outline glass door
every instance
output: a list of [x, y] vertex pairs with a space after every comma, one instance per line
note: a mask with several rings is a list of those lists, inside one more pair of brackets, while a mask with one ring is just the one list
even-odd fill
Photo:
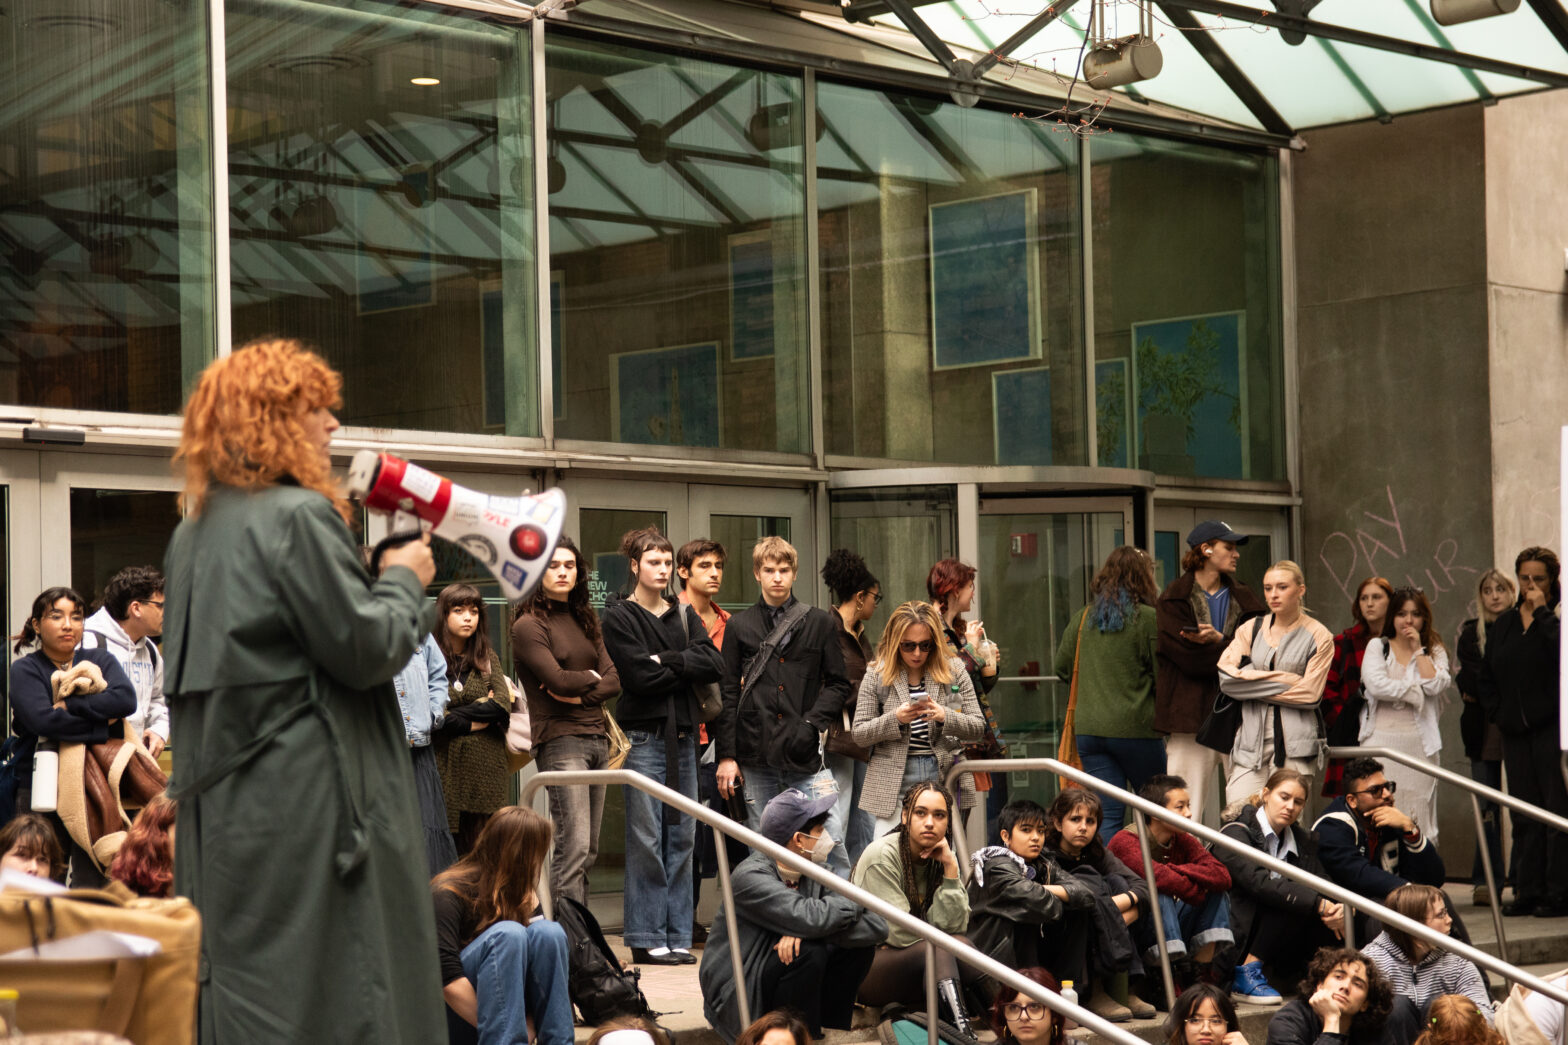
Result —
[[[3, 636], [11, 636], [18, 632], [31, 607], [32, 600], [44, 587], [38, 552], [41, 527], [39, 504], [39, 453], [30, 451], [0, 451], [0, 624]], [[0, 736], [8, 735], [10, 721], [8, 700], [9, 670], [0, 681], [0, 693], [6, 696], [4, 721], [0, 725]]]
[[738, 612], [754, 604], [761, 595], [752, 566], [752, 550], [760, 539], [771, 536], [780, 537], [794, 545], [799, 560], [795, 595], [803, 601], [821, 603], [818, 597], [822, 557], [818, 555], [811, 517], [811, 497], [805, 490], [693, 485], [689, 489], [689, 517], [693, 536], [704, 535], [721, 543], [726, 551], [726, 569], [717, 602], [728, 612]]
[[[1010, 757], [1055, 757], [1068, 697], [1068, 686], [1055, 681], [1053, 663], [1062, 633], [1073, 614], [1086, 603], [1090, 581], [1112, 549], [1123, 543], [1132, 529], [1132, 500], [1126, 496], [1088, 499], [980, 498], [978, 518], [977, 610], [990, 638], [1001, 647], [1002, 677], [989, 697], [1008, 744]], [[1055, 796], [1055, 777], [1041, 773], [1015, 773], [1005, 780], [1008, 798], [1028, 797], [1046, 805]]]

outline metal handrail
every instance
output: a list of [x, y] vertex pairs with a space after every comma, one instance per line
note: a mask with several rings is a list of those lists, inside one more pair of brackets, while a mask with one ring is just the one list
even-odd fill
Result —
[[[1145, 1045], [1142, 1039], [1080, 1006], [1073, 1004], [985, 954], [869, 892], [702, 804], [635, 771], [623, 770], [540, 771], [523, 784], [518, 804], [528, 806], [541, 786], [614, 785], [631, 786], [786, 866], [927, 942], [927, 1009], [928, 1043], [937, 1045], [938, 1037], [932, 948], [940, 948], [965, 964], [1120, 1045]], [[716, 845], [719, 884], [725, 900], [724, 911], [742, 1025], [752, 1022], [740, 952], [728, 856], [723, 843]], [[545, 895], [546, 915], [553, 913]], [[541, 875], [548, 876], [548, 860]]]
[[[1283, 876], [1307, 885], [1352, 909], [1373, 915], [1386, 926], [1397, 927], [1413, 937], [1455, 953], [1505, 978], [1560, 1002], [1568, 1015], [1568, 991], [1472, 946], [1442, 934], [1387, 907], [1289, 863], [1273, 857], [1194, 820], [1184, 817], [1055, 759], [966, 760], [955, 763], [945, 779], [949, 787], [962, 773], [1047, 771], [1093, 791], [1114, 791], [1118, 800], [1139, 813], [1173, 823], [1187, 833]], [[1345, 940], [1347, 947], [1354, 947], [1353, 918], [1345, 917]], [[962, 839], [957, 846], [962, 854]]]
[[1568, 834], [1568, 820], [1534, 805], [1407, 753], [1384, 747], [1330, 747], [1326, 753], [1328, 757], [1348, 759], [1364, 757], [1391, 761], [1470, 791], [1478, 845], [1491, 902], [1491, 914], [1501, 955], [1505, 961], [1510, 959], [1500, 906], [1500, 897], [1485, 831], [1481, 797]]

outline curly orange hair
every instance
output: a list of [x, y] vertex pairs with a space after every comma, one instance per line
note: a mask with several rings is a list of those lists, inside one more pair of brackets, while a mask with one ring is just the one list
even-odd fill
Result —
[[184, 514], [199, 516], [212, 482], [250, 491], [272, 486], [286, 477], [329, 498], [347, 522], [351, 509], [331, 476], [329, 462], [307, 438], [300, 418], [314, 409], [341, 407], [342, 378], [318, 355], [294, 339], [264, 339], [250, 342], [206, 367], [186, 404], [180, 445], [174, 459], [185, 461], [185, 486], [180, 499]]
[[1427, 1012], [1427, 1028], [1416, 1040], [1415, 1045], [1504, 1045], [1504, 1039], [1480, 1012], [1475, 1001], [1462, 995], [1442, 995], [1432, 1001]]

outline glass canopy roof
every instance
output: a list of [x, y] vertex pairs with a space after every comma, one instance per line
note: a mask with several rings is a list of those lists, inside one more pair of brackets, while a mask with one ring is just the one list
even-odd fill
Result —
[[[1378, 117], [1545, 88], [1546, 83], [1317, 36], [1288, 44], [1278, 29], [1204, 12], [1217, 4], [1154, 3], [1155, 36], [1165, 65], [1157, 77], [1116, 91], [1256, 129], [1283, 130], [1264, 126], [1268, 111], [1242, 97], [1248, 82], [1290, 130]], [[1434, 22], [1426, 0], [1321, 0], [1307, 15], [1312, 23], [1568, 76], [1568, 53], [1553, 30], [1568, 37], [1568, 14], [1560, 0], [1530, 0], [1512, 13], [1446, 27]], [[914, 11], [943, 41], [969, 52], [991, 52], [1042, 13], [1046, 0], [915, 0]], [[1070, 77], [1078, 72], [1092, 0], [1080, 0], [1012, 51], [988, 73], [987, 80], [1004, 79], [1015, 63]], [[1107, 22], [1110, 37], [1137, 32], [1138, 4], [1133, 0], [1109, 0]], [[903, 27], [896, 14], [875, 14], [878, 25]], [[1291, 10], [1291, 4], [1276, 0], [1270, 9], [1252, 1], [1252, 11]], [[1191, 34], [1204, 32], [1208, 47], [1195, 46]]]

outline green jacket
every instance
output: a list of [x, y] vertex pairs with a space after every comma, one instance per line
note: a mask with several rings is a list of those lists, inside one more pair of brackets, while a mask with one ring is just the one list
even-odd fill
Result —
[[250, 493], [214, 486], [201, 515], [181, 522], [166, 552], [165, 680], [176, 736], [172, 793], [180, 798], [175, 891], [192, 900], [204, 919], [199, 1030], [203, 1045], [319, 1042], [426, 1045], [446, 1039], [433, 916], [410, 756], [391, 682], [426, 633], [422, 590], [413, 572], [394, 566], [373, 584], [361, 565], [355, 540], [325, 497], [291, 485]]
[[[1082, 628], [1082, 647], [1078, 662], [1079, 688], [1075, 724], [1076, 734], [1122, 738], [1153, 738], [1159, 735], [1154, 729], [1157, 634], [1156, 613], [1152, 606], [1140, 605], [1121, 631], [1102, 633], [1089, 621]], [[1080, 624], [1088, 607], [1071, 617], [1056, 649], [1055, 672], [1064, 685], [1071, 682]]]
[[[853, 869], [851, 882], [906, 913], [911, 907], [904, 892], [899, 831], [892, 831], [874, 840], [866, 848]], [[968, 895], [961, 877], [952, 879], [942, 877], [932, 897], [925, 920], [930, 925], [950, 934], [963, 933], [967, 927], [969, 915]], [[909, 947], [923, 939], [898, 926], [890, 925], [886, 943], [895, 948]]]

